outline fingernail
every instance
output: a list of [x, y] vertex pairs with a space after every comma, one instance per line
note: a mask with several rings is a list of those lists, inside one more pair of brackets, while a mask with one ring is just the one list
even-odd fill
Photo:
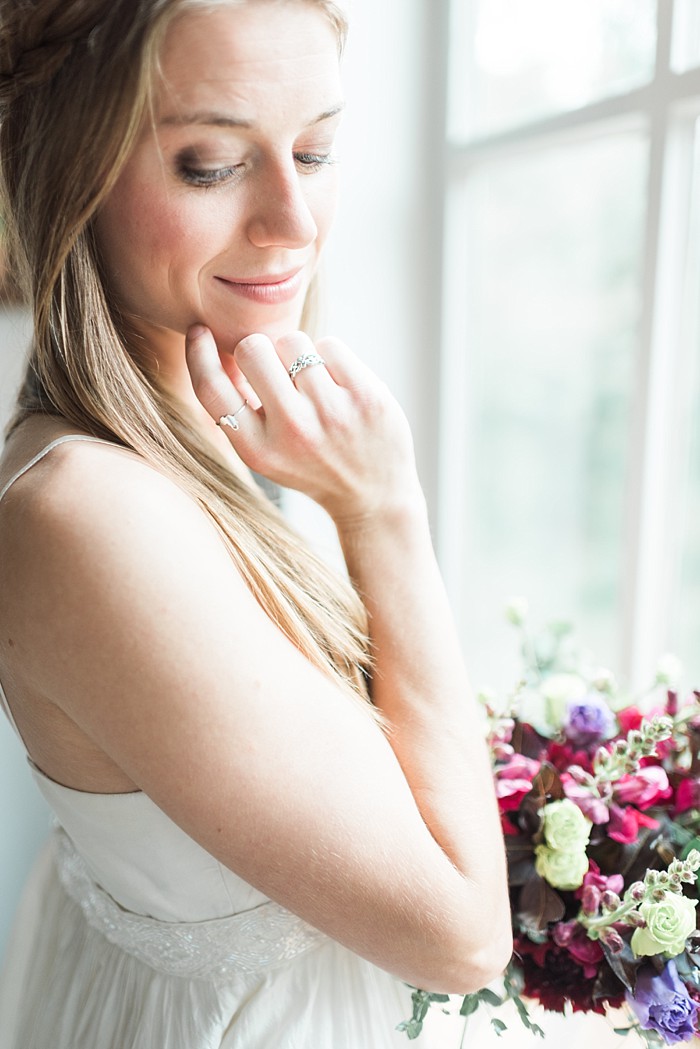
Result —
[[205, 334], [207, 334], [208, 330], [204, 325], [197, 323], [199, 324], [195, 324], [188, 329], [187, 335], [188, 339], [192, 340], [196, 339]]
[[243, 338], [238, 344], [236, 348], [249, 348], [267, 341], [267, 337], [260, 333], [253, 333]]

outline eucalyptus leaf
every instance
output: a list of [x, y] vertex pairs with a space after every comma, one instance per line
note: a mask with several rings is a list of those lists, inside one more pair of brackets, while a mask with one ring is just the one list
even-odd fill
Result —
[[468, 1016], [474, 1013], [478, 1009], [480, 1002], [478, 993], [465, 996], [460, 1009], [460, 1016]]
[[500, 1007], [503, 1003], [503, 998], [488, 988], [484, 988], [478, 992], [478, 998], [483, 1001], [495, 1007]]

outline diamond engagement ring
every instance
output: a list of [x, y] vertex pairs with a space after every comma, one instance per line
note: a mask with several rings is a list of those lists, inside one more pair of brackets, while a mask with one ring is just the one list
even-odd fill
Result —
[[316, 365], [324, 365], [325, 361], [317, 353], [307, 353], [301, 355], [295, 359], [288, 371], [291, 380], [294, 381], [299, 372], [308, 367]]
[[234, 413], [225, 415], [219, 419], [218, 424], [221, 427], [227, 426], [235, 431], [239, 431], [240, 427], [236, 417], [248, 407], [248, 402], [246, 399], [244, 402]]

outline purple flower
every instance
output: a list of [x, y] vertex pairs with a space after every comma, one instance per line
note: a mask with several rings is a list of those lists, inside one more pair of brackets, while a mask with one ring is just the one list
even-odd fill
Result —
[[610, 737], [615, 728], [615, 718], [606, 701], [596, 693], [588, 693], [584, 698], [568, 701], [564, 730], [569, 739], [576, 743], [583, 745], [589, 745]]
[[651, 965], [639, 968], [634, 996], [626, 992], [627, 1001], [637, 1017], [642, 1028], [657, 1031], [668, 1045], [694, 1037], [698, 1006], [689, 995], [685, 985], [678, 976], [674, 961], [670, 960], [660, 975]]

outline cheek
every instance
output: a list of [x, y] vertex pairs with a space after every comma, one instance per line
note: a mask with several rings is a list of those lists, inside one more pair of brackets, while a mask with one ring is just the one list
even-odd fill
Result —
[[215, 237], [217, 226], [207, 202], [190, 196], [164, 193], [162, 186], [145, 188], [125, 178], [116, 187], [97, 219], [96, 232], [99, 247], [110, 278], [119, 297], [127, 303], [167, 289], [176, 273], [195, 271]]
[[308, 205], [313, 215], [318, 232], [319, 249], [323, 244], [332, 225], [335, 216], [338, 199], [339, 187], [339, 174], [333, 169], [325, 184], [315, 189], [307, 198]]

